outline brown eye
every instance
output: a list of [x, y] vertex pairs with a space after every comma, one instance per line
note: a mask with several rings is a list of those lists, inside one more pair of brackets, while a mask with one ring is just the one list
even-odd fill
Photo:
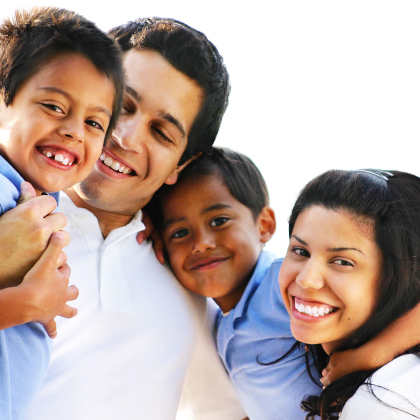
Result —
[[176, 239], [185, 237], [185, 236], [189, 234], [189, 231], [186, 229], [181, 229], [172, 234], [171, 238], [176, 238]]

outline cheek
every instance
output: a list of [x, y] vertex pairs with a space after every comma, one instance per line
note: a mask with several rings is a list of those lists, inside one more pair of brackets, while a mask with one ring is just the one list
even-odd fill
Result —
[[184, 250], [182, 246], [180, 245], [174, 246], [169, 245], [165, 247], [168, 255], [171, 267], [177, 277], [181, 276], [182, 274], [185, 258], [186, 258]]
[[288, 308], [289, 304], [288, 293], [288, 289], [294, 278], [293, 273], [289, 266], [288, 265], [283, 263], [279, 273], [279, 284], [282, 297], [286, 308]]

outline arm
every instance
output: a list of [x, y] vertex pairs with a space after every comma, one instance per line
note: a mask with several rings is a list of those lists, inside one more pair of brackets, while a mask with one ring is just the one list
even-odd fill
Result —
[[51, 235], [56, 232], [64, 228], [67, 222], [65, 216], [60, 213], [50, 214], [56, 209], [56, 203], [53, 197], [47, 196], [35, 197], [35, 192], [29, 183], [22, 183], [22, 199], [17, 207], [7, 212], [0, 217], [0, 289], [18, 285], [26, 274], [40, 257], [45, 250]]
[[337, 379], [351, 372], [374, 369], [386, 364], [402, 353], [420, 342], [420, 304], [403, 316], [398, 319], [385, 330], [368, 342], [359, 348], [335, 353], [332, 356], [327, 367], [322, 374], [321, 382], [326, 386]]
[[58, 315], [69, 317], [76, 315], [77, 310], [68, 306], [66, 302], [77, 298], [78, 291], [75, 286], [68, 287], [70, 268], [66, 263], [67, 257], [61, 249], [69, 243], [69, 235], [65, 232], [61, 231], [52, 235], [46, 250], [30, 271], [25, 276], [20, 285], [0, 290], [0, 329], [8, 328], [17, 325], [29, 322], [40, 322], [52, 338], [56, 336], [56, 329], [54, 317]]

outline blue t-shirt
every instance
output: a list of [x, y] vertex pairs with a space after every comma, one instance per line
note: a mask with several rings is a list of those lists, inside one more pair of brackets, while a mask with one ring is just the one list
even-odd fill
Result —
[[[260, 256], [252, 277], [240, 301], [227, 315], [220, 314], [218, 320], [217, 342], [219, 354], [225, 364], [240, 400], [250, 420], [303, 420], [306, 414], [300, 407], [302, 401], [307, 395], [319, 395], [322, 389], [314, 383], [307, 374], [303, 350], [298, 349], [281, 361], [270, 365], [266, 365], [285, 355], [295, 342], [290, 329], [290, 319], [281, 297], [278, 276], [282, 260], [265, 250]], [[316, 371], [312, 369], [314, 377], [318, 378]]]
[[[22, 420], [30, 404], [42, 383], [47, 371], [51, 350], [51, 340], [41, 325], [37, 323], [28, 323], [0, 331], [0, 420]], [[15, 207], [20, 194], [20, 185], [24, 180], [4, 158], [0, 155], [0, 215]]]

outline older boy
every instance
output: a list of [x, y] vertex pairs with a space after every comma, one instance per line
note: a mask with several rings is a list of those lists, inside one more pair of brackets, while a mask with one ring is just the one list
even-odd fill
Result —
[[[25, 179], [32, 184], [37, 194], [54, 192], [78, 182], [88, 175], [101, 151], [107, 130], [112, 130], [119, 113], [119, 106], [123, 85], [123, 76], [119, 50], [113, 42], [90, 22], [75, 13], [55, 8], [36, 8], [29, 11], [17, 12], [14, 20], [6, 20], [0, 27], [0, 214], [16, 206], [21, 184]], [[50, 353], [50, 342], [46, 334], [55, 335], [54, 317], [58, 314], [72, 316], [75, 312], [63, 305], [77, 296], [77, 288], [67, 288], [69, 272], [61, 247], [68, 243], [65, 233], [58, 233], [52, 241], [53, 245], [37, 266], [23, 278], [10, 276], [2, 285], [0, 315], [0, 415], [2, 419], [21, 419], [45, 375]], [[47, 332], [38, 324], [29, 321], [42, 322]], [[63, 241], [57, 241], [57, 237], [61, 236]]]

